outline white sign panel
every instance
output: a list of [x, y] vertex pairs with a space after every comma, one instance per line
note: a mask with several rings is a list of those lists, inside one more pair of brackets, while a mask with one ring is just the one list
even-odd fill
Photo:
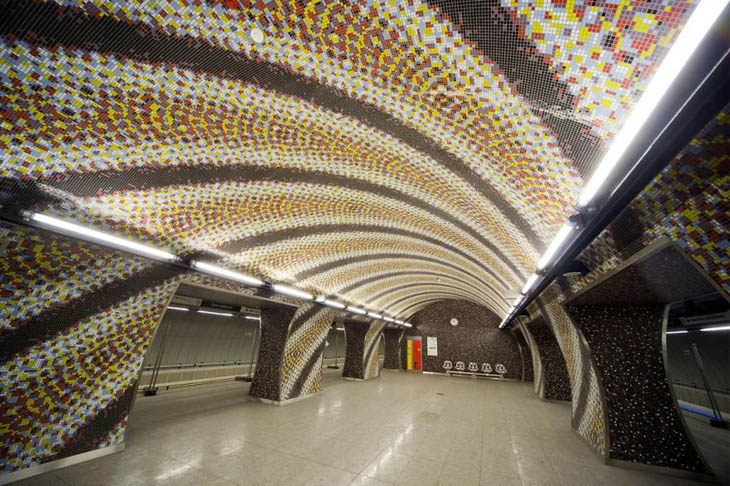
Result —
[[437, 337], [427, 337], [427, 356], [437, 356], [438, 354], [437, 343]]

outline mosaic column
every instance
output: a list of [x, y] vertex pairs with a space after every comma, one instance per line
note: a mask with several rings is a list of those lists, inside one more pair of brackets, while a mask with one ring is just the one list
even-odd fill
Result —
[[297, 310], [296, 308], [261, 308], [261, 333], [258, 358], [253, 380], [250, 389], [250, 395], [261, 399], [280, 402], [280, 375], [282, 359], [286, 345], [290, 324]]
[[664, 472], [676, 471], [679, 476], [688, 472], [709, 477], [711, 472], [687, 432], [682, 415], [674, 400], [664, 360], [663, 335], [670, 304], [721, 290], [700, 268], [675, 245], [667, 240], [650, 246], [604, 278], [580, 291], [564, 303], [565, 310], [583, 335], [597, 369], [604, 396], [609, 439], [608, 462], [635, 463], [657, 467]]
[[31, 229], [0, 223], [0, 238], [6, 248], [0, 254], [0, 269], [3, 303], [0, 307], [0, 398], [0, 483], [8, 480], [7, 474], [83, 453], [107, 448], [106, 452], [114, 452], [124, 441], [128, 415], [131, 407], [142, 362], [167, 301], [176, 288], [178, 277], [186, 271], [179, 267], [157, 263], [62, 237], [53, 236]]
[[385, 357], [383, 367], [384, 369], [401, 370], [400, 350], [401, 344], [404, 334], [404, 329], [384, 329], [383, 334], [385, 341], [384, 351]]
[[261, 309], [262, 333], [258, 362], [250, 392], [251, 395], [267, 402], [282, 404], [292, 400], [299, 399], [321, 391], [322, 361], [326, 337], [333, 318], [334, 312], [329, 309], [311, 304], [305, 304], [296, 309], [283, 308]]
[[353, 321], [345, 321], [346, 351], [345, 363], [343, 371], [343, 377], [348, 378], [365, 380], [379, 376], [378, 349], [379, 338], [386, 323], [380, 322], [375, 322], [369, 323]]
[[564, 357], [553, 332], [544, 318], [539, 317], [524, 325], [523, 329], [531, 342], [533, 353], [536, 351], [538, 363], [534, 369], [538, 375], [535, 385], [536, 392], [542, 399], [571, 401], [571, 386]]

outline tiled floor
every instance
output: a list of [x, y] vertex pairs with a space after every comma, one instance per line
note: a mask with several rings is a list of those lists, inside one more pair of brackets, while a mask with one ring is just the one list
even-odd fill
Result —
[[688, 485], [697, 483], [652, 474], [604, 466], [570, 428], [569, 404], [544, 402], [534, 397], [531, 384], [477, 380], [385, 371], [380, 378], [366, 382], [340, 380], [336, 370], [327, 370], [324, 392], [315, 397], [283, 407], [266, 406], [247, 397], [247, 384], [235, 382], [162, 392], [157, 397], [139, 397], [132, 415], [125, 451], [17, 483], [25, 485], [77, 485], [90, 486], [153, 485], [333, 485], [495, 485], [499, 486]]

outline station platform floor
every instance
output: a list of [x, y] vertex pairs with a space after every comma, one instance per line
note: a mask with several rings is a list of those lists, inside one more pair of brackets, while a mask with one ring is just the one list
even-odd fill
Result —
[[18, 485], [120, 486], [345, 485], [571, 486], [661, 486], [707, 484], [657, 474], [603, 465], [570, 426], [570, 404], [542, 401], [534, 395], [531, 383], [503, 382], [386, 371], [378, 378], [363, 383], [340, 379], [341, 370], [326, 370], [323, 391], [310, 398], [281, 407], [263, 404], [248, 396], [248, 383], [230, 382], [162, 391], [156, 397], [138, 397], [130, 418], [125, 451], [14, 483]]

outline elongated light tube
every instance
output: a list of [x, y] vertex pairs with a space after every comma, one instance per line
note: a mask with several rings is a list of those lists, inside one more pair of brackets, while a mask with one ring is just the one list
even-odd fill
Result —
[[551, 262], [557, 252], [571, 233], [573, 229], [572, 225], [565, 223], [556, 235], [539, 261], [537, 267], [540, 270], [545, 269]]
[[382, 319], [383, 316], [380, 314], [372, 312], [367, 312], [367, 316], [368, 316], [375, 319]]
[[176, 255], [150, 246], [115, 236], [53, 217], [37, 213], [30, 213], [27, 217], [32, 221], [40, 224], [80, 238], [86, 240], [112, 246], [116, 248], [126, 250], [136, 254], [166, 261], [172, 261], [177, 259]]
[[349, 312], [360, 315], [366, 315], [367, 313], [368, 312], [364, 310], [356, 307], [348, 306], [347, 305], [346, 310]]
[[314, 296], [308, 292], [292, 287], [286, 285], [278, 284], [273, 284], [272, 288], [274, 292], [278, 293], [292, 297], [301, 299], [306, 300], [313, 300]]
[[718, 326], [716, 327], [711, 327], [701, 328], [700, 331], [705, 332], [721, 331], [725, 331], [730, 330], [730, 326]]
[[383, 317], [383, 320], [390, 323], [394, 323], [396, 321], [392, 318], [388, 317]]
[[252, 286], [262, 286], [264, 282], [256, 278], [210, 264], [196, 261], [192, 261], [190, 266], [194, 269], [204, 273], [237, 281]]
[[522, 294], [528, 294], [531, 289], [537, 280], [538, 279], [538, 275], [536, 274], [532, 274], [523, 287], [521, 291]]
[[225, 313], [217, 312], [202, 310], [197, 310], [198, 313], [210, 315], [221, 316], [227, 317], [231, 317], [234, 315], [231, 313]]
[[413, 326], [409, 323], [404, 323], [403, 326], [410, 328]]
[[252, 316], [248, 315], [243, 317], [246, 319], [251, 320], [261, 321], [260, 317]]
[[690, 57], [730, 0], [702, 0], [696, 7], [663, 61], [653, 76], [641, 97], [631, 112], [618, 134], [616, 135], [598, 167], [581, 193], [578, 202], [579, 206], [584, 207], [588, 205], [615, 167], [619, 160], [635, 137], [641, 133], [641, 129], [666, 92], [679, 74]]
[[686, 330], [678, 330], [676, 331], [667, 331], [666, 333], [667, 335], [674, 334], [684, 334], [689, 332]]
[[168, 306], [167, 309], [171, 310], [182, 311], [189, 311], [190, 309], [188, 308], [172, 306]]
[[336, 309], [342, 310], [346, 308], [346, 305], [339, 302], [327, 299], [325, 299], [322, 303], [323, 305]]

